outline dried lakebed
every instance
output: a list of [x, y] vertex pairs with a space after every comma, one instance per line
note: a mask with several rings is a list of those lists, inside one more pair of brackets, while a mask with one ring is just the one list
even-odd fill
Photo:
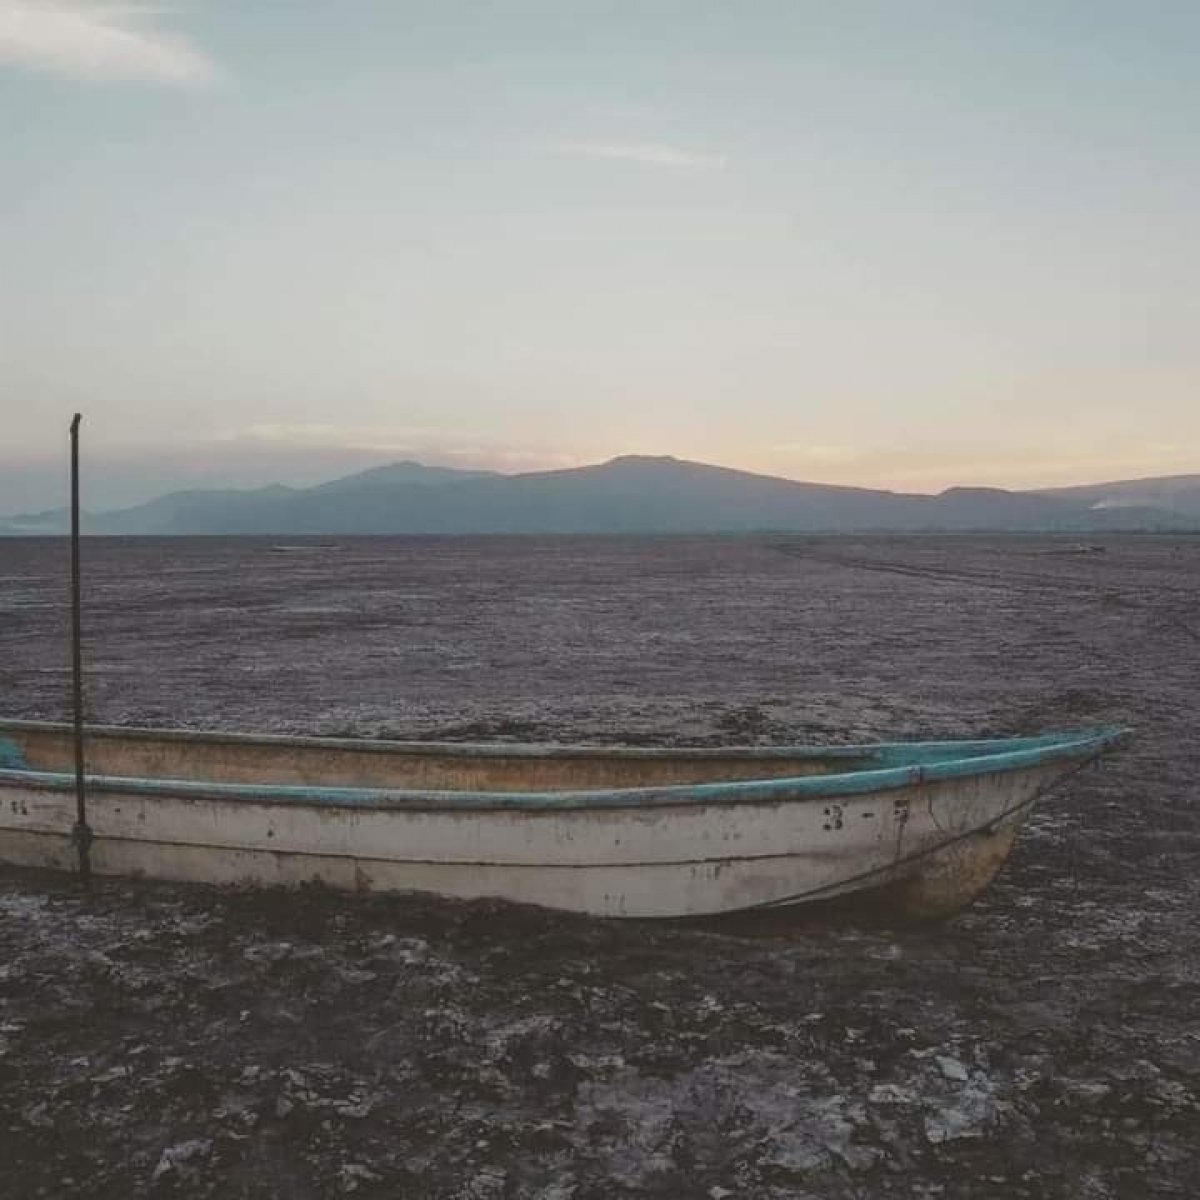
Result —
[[[1138, 727], [1136, 742], [1035, 813], [1002, 877], [977, 907], [945, 926], [902, 932], [830, 924], [757, 939], [706, 929], [614, 925], [501, 906], [316, 893], [257, 895], [110, 881], [85, 898], [66, 880], [0, 871], [0, 1193], [4, 1196], [804, 1197], [1193, 1197], [1200, 1189], [1200, 736], [1200, 538], [1109, 538], [1092, 554], [1057, 539], [735, 539], [362, 539], [310, 554], [276, 555], [254, 540], [90, 541], [85, 544], [91, 716], [110, 722], [379, 735], [715, 744], [994, 734], [1117, 721]], [[0, 540], [0, 693], [11, 716], [64, 718], [68, 688], [63, 545]]]

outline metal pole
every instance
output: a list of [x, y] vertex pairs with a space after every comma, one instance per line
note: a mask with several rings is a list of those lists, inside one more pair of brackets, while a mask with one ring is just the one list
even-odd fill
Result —
[[77, 850], [80, 879], [86, 887], [90, 882], [90, 849], [93, 835], [87, 821], [84, 755], [80, 555], [79, 451], [79, 430], [81, 415], [76, 413], [70, 427], [71, 445], [71, 546], [73, 684], [76, 823], [72, 831], [72, 839]]

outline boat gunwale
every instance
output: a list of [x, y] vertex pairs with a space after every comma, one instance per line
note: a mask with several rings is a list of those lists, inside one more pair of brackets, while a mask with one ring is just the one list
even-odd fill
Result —
[[[315, 736], [288, 734], [87, 724], [86, 738], [115, 739], [144, 736], [158, 741], [203, 744], [257, 745], [338, 750], [408, 756], [439, 754], [468, 758], [608, 758], [644, 760], [674, 759], [683, 756], [702, 758], [742, 758], [750, 760], [870, 758], [893, 752], [923, 752], [935, 754], [947, 750], [987, 753], [1005, 746], [1030, 748], [1096, 736], [1129, 736], [1133, 731], [1128, 727], [1113, 725], [1038, 734], [984, 738], [808, 745], [697, 746], [693, 745], [636, 746], [617, 744], [395, 740], [381, 738]], [[71, 723], [36, 719], [0, 718], [0, 731], [71, 734]]]
[[[538, 791], [475, 791], [454, 789], [378, 788], [223, 782], [152, 777], [88, 775], [88, 788], [101, 792], [272, 805], [438, 813], [493, 811], [559, 811], [668, 808], [782, 803], [890, 791], [930, 782], [1000, 773], [1095, 758], [1132, 734], [1128, 727], [1109, 726], [1038, 736], [955, 742], [878, 743], [860, 746], [703, 748], [714, 756], [756, 759], [843, 757], [860, 759], [909, 752], [911, 761], [840, 773], [622, 788]], [[693, 752], [687, 747], [596, 747], [520, 744], [361, 742], [351, 739], [326, 739], [164, 730], [173, 740], [351, 748], [366, 746], [402, 752], [447, 753], [465, 752], [462, 757], [676, 757]], [[75, 788], [74, 774], [0, 768], [0, 786], [25, 786], [39, 790], [66, 791]], [[0, 733], [22, 729], [64, 731], [60, 723], [0, 721]], [[117, 727], [90, 728], [89, 735], [158, 735], [160, 731]], [[935, 757], [951, 747], [964, 752], [954, 758]]]

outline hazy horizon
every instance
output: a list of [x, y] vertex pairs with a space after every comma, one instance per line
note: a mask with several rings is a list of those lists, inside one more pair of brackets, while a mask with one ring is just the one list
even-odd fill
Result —
[[64, 502], [67, 422], [83, 410], [88, 505], [118, 508], [179, 487], [312, 483], [397, 459], [505, 471], [581, 465], [626, 453], [665, 454], [795, 479], [926, 493], [961, 484], [1024, 489], [1193, 472], [1199, 469], [1200, 154], [1192, 128], [1200, 90], [1190, 50], [1200, 39], [1200, 7], [1087, 3], [976, 5], [688, 0], [522, 0], [249, 6], [216, 0], [165, 10], [78, 0], [2, 0], [0, 13], [0, 127], [3, 131], [0, 309], [7, 344], [0, 365], [0, 514], [54, 507]]
[[[321, 454], [292, 464], [292, 472], [286, 477], [267, 474], [273, 463], [243, 454], [217, 471], [201, 467], [192, 475], [185, 461], [162, 462], [157, 473], [130, 477], [131, 462], [119, 462], [99, 465], [90, 463], [85, 452], [81, 465], [83, 508], [95, 512], [133, 507], [174, 492], [210, 489], [255, 489], [276, 485], [302, 489], [330, 482], [374, 468], [408, 462], [466, 470], [490, 470], [502, 475], [597, 465], [610, 459], [539, 466], [510, 461], [498, 466], [470, 466], [457, 462], [439, 462], [429, 458], [381, 458], [347, 454], [336, 469]], [[34, 506], [0, 508], [0, 518], [64, 507], [69, 503], [68, 459], [64, 456], [55, 481], [41, 480], [41, 487], [58, 487], [50, 503]], [[872, 484], [833, 483], [829, 486], [847, 486], [915, 494], [937, 494], [949, 487], [985, 487], [996, 486], [959, 480], [938, 488], [875, 488]], [[730, 463], [706, 462], [701, 464], [810, 483], [829, 482], [760, 471]], [[1097, 485], [1162, 477], [1134, 476], [1117, 479], [1088, 478], [1044, 487]], [[631, 454], [610, 457], [663, 457], [698, 462], [676, 454], [647, 455]], [[1179, 476], [1200, 478], [1200, 464], [1196, 470], [1175, 472]], [[0, 475], [0, 498], [6, 493]], [[9, 483], [20, 483], [20, 475], [10, 478]], [[1008, 489], [1034, 491], [1038, 487]]]

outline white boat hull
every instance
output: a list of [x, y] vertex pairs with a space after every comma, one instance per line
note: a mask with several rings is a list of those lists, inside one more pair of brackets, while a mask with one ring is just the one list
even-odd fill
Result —
[[[659, 807], [457, 808], [282, 802], [243, 785], [237, 797], [223, 797], [204, 784], [90, 779], [87, 812], [95, 838], [90, 854], [93, 873], [250, 886], [292, 886], [313, 882], [356, 891], [421, 892], [461, 898], [490, 897], [610, 918], [704, 917], [797, 905], [891, 885], [910, 915], [936, 916], [963, 907], [986, 886], [1006, 858], [1019, 824], [1038, 797], [1071, 766], [1045, 763], [963, 777], [914, 781], [906, 787], [834, 796], [788, 795], [787, 781], [774, 782], [767, 801], [675, 803]], [[74, 794], [64, 785], [22, 784], [13, 771], [0, 774], [0, 860], [16, 865], [71, 870], [76, 864]]]

